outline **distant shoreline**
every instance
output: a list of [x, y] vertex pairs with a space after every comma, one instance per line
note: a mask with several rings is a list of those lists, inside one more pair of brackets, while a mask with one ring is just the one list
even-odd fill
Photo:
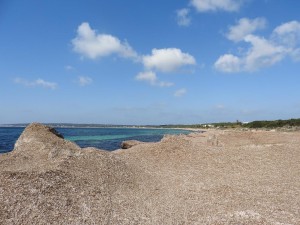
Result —
[[[300, 119], [292, 119], [284, 120], [278, 119], [280, 120], [264, 120], [248, 122], [242, 122], [238, 120], [235, 122], [223, 122], [213, 123], [191, 124], [190, 125], [184, 124], [175, 124], [153, 125], [126, 125], [104, 124], [89, 124], [81, 123], [83, 124], [69, 123], [43, 123], [44, 125], [49, 126], [55, 128], [69, 128], [67, 129], [76, 128], [116, 128], [145, 129], [182, 129], [186, 130], [197, 131], [203, 129], [211, 129], [209, 128], [218, 129], [244, 129], [242, 128], [249, 129], [270, 129], [285, 128], [300, 127]], [[0, 127], [8, 128], [11, 127], [18, 127], [23, 128], [29, 125], [29, 123], [19, 123], [17, 124], [0, 124]]]
[[[58, 128], [77, 129], [94, 129], [103, 128], [122, 129], [171, 129], [186, 130], [195, 131], [200, 129], [190, 128], [185, 128], [167, 127], [162, 127], [148, 126], [125, 126], [127, 125], [121, 126], [55, 126], [48, 124], [43, 124], [54, 128]], [[0, 128], [26, 128], [29, 124], [27, 125], [0, 125]]]

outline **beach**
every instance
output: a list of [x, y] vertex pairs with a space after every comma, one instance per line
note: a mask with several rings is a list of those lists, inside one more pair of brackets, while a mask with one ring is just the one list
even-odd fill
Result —
[[264, 131], [216, 130], [210, 129], [203, 133], [197, 132], [186, 135], [166, 136], [159, 143], [140, 143], [128, 149], [122, 149], [110, 152], [89, 148], [82, 149], [72, 142], [63, 139], [51, 128], [38, 124], [31, 124], [23, 133], [16, 143], [14, 151], [0, 156], [0, 224], [165, 224], [300, 224], [300, 132]]

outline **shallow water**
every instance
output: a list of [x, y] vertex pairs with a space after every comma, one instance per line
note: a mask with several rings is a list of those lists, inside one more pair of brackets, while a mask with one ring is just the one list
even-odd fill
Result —
[[[127, 140], [135, 140], [147, 142], [156, 142], [161, 140], [164, 135], [169, 134], [187, 134], [191, 132], [186, 130], [168, 129], [152, 129], [130, 128], [57, 128], [56, 130], [63, 135], [65, 139], [72, 141], [79, 145], [81, 147], [95, 147], [101, 149], [112, 151], [120, 148], [121, 142]], [[24, 128], [8, 127], [0, 127], [0, 153], [8, 152], [13, 150], [16, 141], [24, 130]]]

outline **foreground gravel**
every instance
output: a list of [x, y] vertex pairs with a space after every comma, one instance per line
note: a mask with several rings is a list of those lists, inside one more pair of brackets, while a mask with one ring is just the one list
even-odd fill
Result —
[[17, 142], [14, 151], [0, 156], [0, 224], [168, 224], [272, 224], [276, 225], [291, 224], [300, 224], [300, 132], [210, 130], [204, 133], [196, 133], [178, 136], [168, 136], [158, 143], [141, 143], [129, 149], [110, 152], [90, 148], [82, 149], [73, 143], [63, 139], [51, 128], [38, 124], [31, 124], [25, 130]]

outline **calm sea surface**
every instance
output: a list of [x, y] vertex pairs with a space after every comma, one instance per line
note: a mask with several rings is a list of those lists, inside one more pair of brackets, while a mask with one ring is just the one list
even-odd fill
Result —
[[[191, 131], [172, 129], [149, 129], [127, 128], [56, 128], [57, 131], [63, 135], [65, 139], [72, 141], [79, 145], [81, 147], [94, 147], [110, 151], [114, 150], [119, 149], [122, 141], [127, 140], [137, 140], [147, 142], [155, 142], [160, 141], [165, 134], [187, 134]], [[0, 128], [0, 153], [8, 152], [13, 150], [15, 142], [19, 137], [24, 129], [25, 128], [11, 128], [13, 127], [5, 128]]]

